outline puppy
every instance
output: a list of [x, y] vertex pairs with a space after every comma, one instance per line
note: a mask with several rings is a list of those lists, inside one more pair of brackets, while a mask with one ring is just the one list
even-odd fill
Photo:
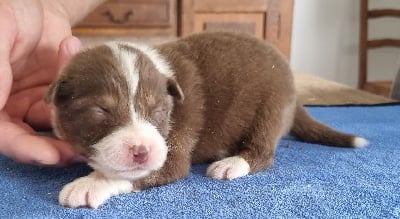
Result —
[[272, 47], [266, 43], [249, 36], [238, 34], [215, 32], [194, 35], [155, 47], [121, 42], [112, 42], [83, 51], [72, 58], [62, 71], [58, 80], [50, 86], [46, 101], [54, 105], [53, 120], [54, 131], [59, 138], [70, 142], [76, 152], [87, 158], [88, 164], [95, 170], [90, 175], [79, 178], [64, 187], [59, 196], [59, 204], [73, 208], [83, 206], [97, 208], [111, 196], [166, 184], [187, 176], [192, 163], [212, 162], [206, 172], [207, 176], [217, 179], [230, 180], [271, 167], [278, 141], [284, 135], [289, 133], [303, 141], [341, 147], [363, 147], [368, 143], [365, 139], [336, 131], [314, 120], [303, 107], [297, 104], [292, 72], [284, 58]]

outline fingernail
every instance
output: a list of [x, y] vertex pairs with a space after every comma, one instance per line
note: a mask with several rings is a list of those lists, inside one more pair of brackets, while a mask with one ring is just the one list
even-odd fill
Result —
[[33, 159], [30, 163], [36, 166], [45, 167], [52, 167], [55, 165], [53, 164], [46, 164], [41, 161], [34, 160]]

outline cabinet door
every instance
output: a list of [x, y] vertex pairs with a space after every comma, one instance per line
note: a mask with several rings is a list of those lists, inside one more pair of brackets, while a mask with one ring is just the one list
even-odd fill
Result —
[[170, 9], [171, 2], [169, 0], [143, 1], [123, 1], [121, 0], [117, 1], [115, 0], [106, 2], [100, 6], [82, 21], [79, 25], [81, 27], [139, 27], [143, 26], [148, 27], [167, 27], [173, 24], [173, 20], [171, 20]]
[[224, 30], [246, 32], [254, 35], [259, 38], [265, 39], [277, 47], [288, 58], [290, 58], [290, 52], [292, 28], [293, 6], [294, 0], [180, 0], [181, 10], [179, 36], [185, 36], [195, 32], [214, 30]]
[[268, 0], [268, 7], [266, 15], [266, 23], [265, 36], [266, 40], [274, 45], [288, 58], [290, 58], [291, 41], [292, 33], [293, 6], [293, 0]]
[[91, 13], [73, 29], [73, 33], [77, 35], [100, 35], [104, 36], [113, 35], [124, 35], [147, 36], [177, 36], [177, 0], [108, 0]]
[[223, 13], [219, 14], [213, 13], [196, 13], [194, 20], [194, 32], [211, 31], [224, 31], [243, 32], [248, 33], [262, 39], [264, 38], [264, 13]]

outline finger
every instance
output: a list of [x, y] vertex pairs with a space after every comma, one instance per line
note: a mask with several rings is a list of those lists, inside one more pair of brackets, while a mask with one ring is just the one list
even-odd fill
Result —
[[[22, 119], [25, 118], [29, 111], [32, 105], [39, 101], [43, 100], [44, 95], [47, 91], [47, 86], [39, 86], [41, 87], [36, 87], [29, 89], [27, 89], [11, 95], [5, 108], [8, 113], [11, 117], [17, 117]], [[49, 116], [49, 114], [44, 114], [44, 116]]]
[[60, 69], [77, 53], [83, 48], [81, 41], [76, 37], [72, 36], [68, 36], [60, 43], [58, 55], [58, 68]]
[[32, 134], [21, 128], [15, 124], [10, 122], [5, 122], [3, 120], [0, 124], [0, 128], [5, 131], [1, 133], [0, 144], [0, 152], [5, 155], [17, 161], [24, 163], [36, 163], [46, 165], [52, 165], [57, 164], [60, 160], [60, 155], [57, 149], [54, 147], [47, 141], [32, 135]]
[[24, 120], [29, 124], [36, 129], [40, 129], [41, 130], [46, 129], [50, 129], [51, 127], [51, 106], [45, 102], [43, 97], [47, 92], [48, 89], [46, 85], [42, 87], [37, 89], [38, 96], [39, 97], [33, 101], [37, 101], [33, 103], [32, 103], [27, 113], [24, 117]]
[[[51, 68], [47, 68], [40, 66], [35, 66], [35, 68], [42, 68], [38, 70], [34, 70], [33, 68], [29, 68], [28, 66], [25, 66], [25, 74], [22, 78], [18, 78], [18, 81], [14, 76], [14, 82], [11, 89], [11, 93], [14, 94], [19, 92], [23, 90], [38, 86], [48, 85], [56, 78], [57, 74], [55, 67]], [[29, 69], [29, 71], [26, 70]]]
[[58, 150], [60, 155], [60, 159], [57, 165], [55, 166], [67, 166], [72, 164], [77, 163], [85, 162], [86, 160], [85, 158], [75, 153], [72, 148], [71, 145], [66, 142], [61, 140], [51, 139], [54, 143], [55, 146]]
[[18, 161], [24, 163], [44, 165], [60, 165], [71, 159], [75, 156], [69, 144], [65, 142], [47, 137], [43, 136], [38, 136], [33, 133], [28, 132], [15, 124], [7, 121], [0, 121], [0, 130], [4, 130], [0, 134], [0, 153], [1, 153]]
[[[17, 160], [21, 162], [38, 165], [47, 166], [66, 166], [79, 161], [79, 156], [74, 153], [71, 147], [67, 142], [59, 140], [49, 137], [33, 135], [28, 135], [24, 138], [20, 138], [21, 144], [17, 141], [14, 146], [17, 150], [13, 150], [14, 154], [18, 154]], [[26, 143], [30, 142], [30, 144]]]
[[25, 121], [30, 124], [30, 125], [36, 129], [41, 130], [46, 130], [51, 128], [51, 111], [50, 107], [44, 100], [40, 100], [32, 105], [30, 109], [25, 117]]
[[87, 161], [86, 159], [74, 153], [70, 144], [66, 142], [48, 137], [42, 136], [38, 136], [31, 127], [21, 121], [11, 119], [4, 111], [0, 111], [0, 129], [6, 131], [0, 133], [0, 153], [20, 162], [32, 164], [52, 166], [66, 166], [74, 163]]

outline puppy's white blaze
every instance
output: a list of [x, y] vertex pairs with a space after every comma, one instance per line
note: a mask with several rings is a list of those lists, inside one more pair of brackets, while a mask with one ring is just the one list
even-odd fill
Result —
[[118, 61], [118, 63], [121, 63], [121, 68], [127, 80], [128, 85], [129, 89], [129, 103], [129, 108], [131, 116], [131, 120], [134, 124], [139, 120], [139, 116], [136, 111], [134, 107], [134, 97], [136, 96], [139, 79], [139, 70], [137, 67], [137, 62], [138, 56], [134, 53], [120, 48], [120, 46], [125, 44], [118, 42], [109, 42], [105, 44], [112, 50], [115, 57]]
[[156, 68], [159, 72], [167, 77], [172, 77], [174, 74], [168, 62], [167, 61], [156, 49], [144, 44], [128, 42], [120, 42], [120, 45], [124, 45], [132, 47], [137, 49], [147, 56], [152, 62], [155, 66]]
[[353, 140], [353, 147], [357, 148], [361, 148], [366, 147], [369, 143], [369, 141], [363, 138], [359, 137], [355, 137]]
[[134, 91], [133, 94], [135, 94], [139, 79], [139, 72], [137, 68], [136, 69], [137, 58], [137, 54], [118, 48], [120, 44], [117, 42], [109, 42], [105, 44], [111, 49], [114, 56], [118, 61], [120, 64], [121, 62], [121, 68], [127, 79], [129, 85], [132, 90]]
[[250, 171], [250, 167], [247, 161], [241, 157], [239, 156], [232, 156], [234, 157], [229, 157], [213, 163], [208, 167], [206, 174], [208, 176], [217, 179], [226, 179], [230, 180], [247, 175]]
[[63, 188], [59, 195], [59, 203], [64, 206], [68, 206], [74, 208], [79, 207], [86, 206], [94, 208], [98, 208], [102, 204], [109, 198], [115, 195], [121, 194], [128, 193], [132, 192], [133, 188], [131, 181], [123, 180], [109, 179], [100, 174], [96, 172], [92, 172], [90, 175], [83, 177], [77, 179], [63, 187]]
[[[153, 125], [145, 121], [140, 121], [140, 122], [121, 128], [107, 136], [92, 146], [96, 152], [90, 157], [88, 164], [95, 169], [101, 171], [106, 176], [112, 178], [135, 180], [146, 176], [155, 170], [157, 170], [162, 167], [167, 157], [168, 149], [164, 139]], [[130, 148], [135, 145], [142, 145], [148, 148], [149, 151], [147, 161], [141, 164], [135, 163], [130, 152]]]
[[134, 97], [136, 96], [139, 79], [139, 70], [137, 67], [137, 55], [133, 52], [125, 50], [120, 48], [120, 46], [126, 46], [134, 48], [138, 50], [148, 57], [155, 66], [158, 71], [165, 76], [170, 77], [174, 75], [174, 73], [166, 60], [160, 55], [158, 51], [144, 44], [123, 42], [109, 42], [105, 44], [112, 50], [115, 57], [121, 64], [121, 69], [122, 68], [127, 79], [128, 84], [130, 91], [130, 109], [132, 122], [136, 123], [140, 119], [134, 107]]

